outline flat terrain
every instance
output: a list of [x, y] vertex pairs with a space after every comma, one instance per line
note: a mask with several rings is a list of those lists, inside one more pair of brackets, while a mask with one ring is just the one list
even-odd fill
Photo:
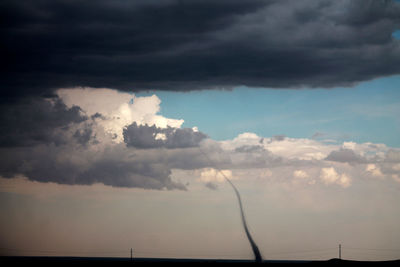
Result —
[[269, 265], [281, 265], [310, 265], [319, 266], [320, 264], [325, 265], [344, 265], [342, 266], [355, 265], [360, 263], [363, 265], [371, 265], [400, 266], [400, 260], [379, 262], [363, 262], [334, 259], [323, 261], [287, 261], [283, 260], [279, 261], [269, 261], [267, 260], [261, 263], [255, 263], [254, 261], [246, 260], [213, 259], [183, 259], [161, 258], [135, 258], [132, 260], [129, 258], [104, 258], [74, 257], [0, 257], [0, 264], [3, 266], [18, 266], [41, 266], [45, 265], [58, 266], [115, 266], [146, 265], [152, 264], [163, 265], [172, 264], [185, 265], [189, 264], [202, 265], [212, 264], [219, 265]]

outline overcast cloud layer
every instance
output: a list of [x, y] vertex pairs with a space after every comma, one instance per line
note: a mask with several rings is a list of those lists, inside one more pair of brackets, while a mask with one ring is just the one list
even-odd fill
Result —
[[63, 184], [82, 184], [87, 185], [99, 183], [116, 187], [134, 187], [148, 189], [188, 190], [188, 185], [182, 181], [174, 180], [173, 174], [175, 170], [185, 171], [196, 172], [200, 182], [209, 189], [218, 190], [218, 183], [225, 182], [220, 170], [231, 179], [245, 179], [246, 175], [239, 174], [247, 171], [249, 177], [260, 177], [264, 179], [275, 179], [280, 183], [292, 182], [308, 185], [334, 186], [345, 189], [367, 178], [395, 182], [400, 182], [400, 150], [388, 147], [383, 144], [364, 143], [360, 144], [352, 142], [334, 143], [321, 140], [289, 138], [283, 135], [268, 137], [262, 137], [252, 133], [242, 133], [232, 140], [218, 141], [213, 140], [196, 128], [182, 128], [183, 118], [167, 118], [160, 114], [160, 99], [155, 95], [144, 97], [138, 97], [130, 93], [119, 92], [111, 89], [73, 88], [57, 90], [57, 97], [45, 99], [41, 98], [34, 98], [11, 105], [2, 105], [2, 136], [0, 140], [0, 176], [7, 178], [14, 178], [22, 175], [30, 180]]
[[240, 85], [278, 88], [323, 87], [348, 86], [358, 82], [389, 75], [400, 73], [400, 42], [392, 37], [392, 32], [400, 28], [400, 4], [392, 1], [354, 0], [327, 1], [323, 0], [291, 1], [287, 0], [217, 1], [200, 0], [182, 1], [167, 0], [163, 1], [67, 1], [59, 0], [25, 1], [4, 0], [0, 2], [2, 62], [1, 66], [2, 96], [20, 97], [26, 95], [47, 95], [52, 93], [54, 88], [80, 86], [105, 87], [136, 91], [146, 89], [187, 91], [196, 89], [227, 88]]

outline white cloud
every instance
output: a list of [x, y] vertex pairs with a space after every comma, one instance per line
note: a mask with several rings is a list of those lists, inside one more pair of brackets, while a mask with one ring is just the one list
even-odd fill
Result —
[[260, 145], [260, 142], [261, 138], [257, 135], [253, 133], [247, 132], [240, 134], [236, 137], [234, 139], [230, 140], [221, 141], [220, 143], [223, 149], [228, 150], [234, 150], [234, 149], [242, 146], [259, 145]]
[[330, 167], [328, 168], [322, 168], [321, 171], [320, 177], [321, 179], [326, 185], [337, 184], [345, 188], [350, 186], [351, 184], [351, 179], [347, 174], [343, 173], [341, 175], [337, 173], [337, 172], [334, 167]]
[[342, 148], [345, 149], [349, 149], [354, 150], [356, 147], [356, 143], [354, 142], [343, 142]]
[[327, 145], [315, 140], [307, 139], [286, 138], [278, 142], [273, 142], [264, 144], [264, 147], [276, 155], [287, 158], [291, 159], [310, 160], [321, 160], [327, 156], [331, 151], [337, 148], [337, 146]]
[[69, 88], [61, 89], [57, 90], [57, 94], [69, 108], [75, 105], [81, 107], [89, 116], [98, 113], [96, 112], [104, 113], [104, 115], [111, 114], [120, 107], [122, 103], [128, 103], [135, 97], [134, 94], [123, 92], [106, 88], [75, 87], [77, 88]]
[[157, 140], [167, 140], [167, 138], [165, 134], [166, 133], [157, 133], [156, 135], [155, 133], [154, 139]]
[[226, 140], [221, 142], [222, 148], [226, 150], [233, 150], [240, 147], [247, 146], [261, 147], [271, 152], [275, 155], [289, 159], [312, 160], [323, 160], [330, 152], [339, 148], [338, 146], [325, 144], [316, 140], [308, 139], [301, 139], [284, 137], [280, 138], [273, 137], [269, 138], [264, 138], [250, 132], [246, 132], [238, 135], [237, 137], [231, 140]]
[[332, 167], [328, 168], [322, 168], [321, 170], [321, 174], [320, 176], [324, 183], [327, 184], [332, 184], [336, 182], [339, 178], [339, 176], [335, 169]]
[[169, 126], [175, 128], [180, 128], [184, 121], [183, 119], [171, 119], [157, 114], [160, 110], [160, 106], [161, 100], [155, 95], [144, 97], [136, 97], [134, 94], [105, 88], [100, 89], [96, 88], [80, 87], [76, 88], [58, 89], [57, 94], [69, 108], [77, 104], [88, 116], [92, 116], [98, 113], [104, 117], [96, 122], [103, 127], [106, 132], [113, 136], [113, 141], [119, 143], [123, 143], [123, 131], [124, 127], [135, 122], [139, 125], [155, 125], [161, 128], [165, 128]]
[[336, 183], [338, 184], [345, 188], [349, 187], [350, 185], [351, 187], [351, 179], [347, 174], [343, 173], [344, 174], [341, 174], [339, 181]]
[[249, 132], [245, 132], [245, 133], [240, 134], [233, 140], [244, 140], [242, 141], [257, 140], [257, 142], [260, 138], [257, 134]]
[[380, 168], [380, 167], [375, 164], [368, 164], [366, 167], [366, 171], [370, 173], [372, 176], [380, 178], [383, 178], [384, 176]]
[[[374, 177], [379, 177], [383, 178], [386, 174], [391, 175], [395, 169], [400, 167], [385, 167], [381, 166], [382, 162], [386, 161], [390, 152], [394, 153], [392, 149], [383, 144], [347, 142], [340, 144], [328, 144], [321, 141], [303, 138], [293, 138], [281, 136], [281, 138], [271, 137], [263, 137], [253, 133], [246, 132], [233, 139], [217, 142], [220, 150], [219, 155], [226, 155], [225, 159], [229, 159], [222, 165], [225, 168], [259, 169], [260, 174], [255, 175], [262, 178], [261, 169], [270, 168], [274, 168], [274, 175], [280, 172], [279, 169], [285, 166], [293, 168], [278, 179], [286, 179], [283, 177], [294, 177], [296, 183], [300, 182], [302, 177], [309, 176], [307, 181], [305, 177], [302, 182], [312, 183], [316, 184], [318, 180], [326, 185], [338, 185], [345, 188], [353, 185], [353, 180], [363, 176], [366, 172]], [[340, 157], [332, 161], [333, 155], [340, 156]], [[393, 156], [389, 159], [393, 161]]]

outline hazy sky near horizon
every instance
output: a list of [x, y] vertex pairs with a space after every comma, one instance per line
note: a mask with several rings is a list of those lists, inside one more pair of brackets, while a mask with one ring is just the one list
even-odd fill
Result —
[[240, 191], [250, 230], [265, 259], [330, 259], [338, 256], [338, 245], [342, 243], [342, 258], [362, 260], [387, 260], [400, 258], [400, 74], [400, 6], [398, 1], [159, 1], [99, 1], [95, 4], [61, 1], [3, 1], [1, 37], [4, 48], [0, 109], [0, 255], [24, 255], [128, 257], [132, 248], [136, 257], [218, 258], [249, 259], [253, 256], [241, 224], [238, 204], [233, 191], [223, 178], [228, 177]]

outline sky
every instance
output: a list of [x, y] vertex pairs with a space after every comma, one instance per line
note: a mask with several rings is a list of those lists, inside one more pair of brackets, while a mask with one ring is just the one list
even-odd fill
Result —
[[[316, 89], [310, 90], [261, 90], [257, 88], [238, 87], [231, 91], [214, 91], [210, 92], [196, 91], [183, 94], [172, 92], [161, 92], [157, 95], [162, 98], [161, 111], [168, 116], [185, 118], [184, 127], [191, 127], [198, 126], [214, 139], [219, 140], [231, 139], [241, 133], [248, 131], [264, 136], [283, 135], [299, 138], [311, 138], [316, 134], [320, 134], [337, 141], [349, 141], [383, 143], [395, 147], [400, 147], [398, 114], [400, 114], [399, 106], [400, 94], [398, 87], [400, 80], [398, 75], [361, 83], [351, 88], [335, 88], [335, 90]], [[157, 92], [139, 93], [140, 96], [148, 96]], [[208, 106], [205, 111], [203, 106]], [[196, 99], [195, 103], [190, 99]]]
[[396, 1], [271, 1], [96, 1], [96, 4], [76, 1], [2, 1], [0, 35], [2, 47], [0, 115], [0, 255], [129, 257], [131, 247], [135, 257], [253, 259], [253, 255], [242, 225], [236, 196], [224, 177], [233, 182], [240, 192], [248, 225], [264, 259], [329, 259], [338, 257], [338, 245], [342, 244], [342, 258], [359, 260], [388, 260], [400, 258], [400, 138], [400, 4]]

